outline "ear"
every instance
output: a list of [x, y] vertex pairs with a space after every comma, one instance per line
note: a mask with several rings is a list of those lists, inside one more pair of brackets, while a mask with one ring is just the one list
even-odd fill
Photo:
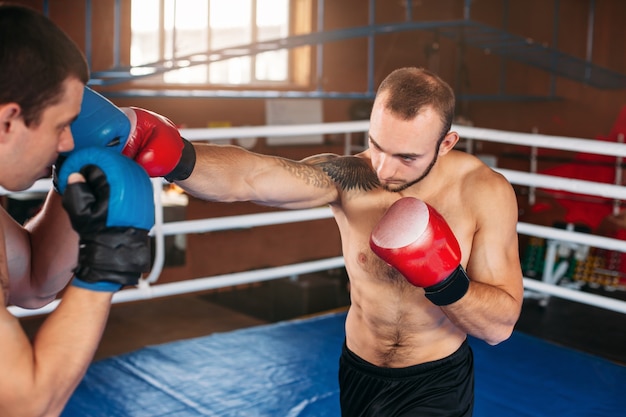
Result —
[[0, 104], [0, 140], [4, 140], [11, 131], [12, 126], [17, 120], [21, 119], [21, 107], [17, 103], [11, 102], [11, 103]]
[[452, 150], [460, 138], [457, 132], [451, 131], [446, 134], [440, 145], [439, 150], [438, 156], [442, 156], [446, 154], [451, 150]]

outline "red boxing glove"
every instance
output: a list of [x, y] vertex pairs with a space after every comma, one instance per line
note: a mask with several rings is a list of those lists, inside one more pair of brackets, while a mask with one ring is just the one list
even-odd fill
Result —
[[194, 168], [196, 159], [195, 150], [192, 144], [180, 136], [178, 129], [168, 118], [147, 110], [134, 107], [122, 109], [126, 114], [131, 122], [131, 132], [123, 149], [122, 153], [134, 160], [143, 167], [151, 177], [163, 176], [167, 180], [171, 182], [188, 178]]
[[424, 288], [426, 297], [436, 305], [442, 306], [454, 303], [464, 296], [469, 287], [469, 278], [460, 264], [461, 252], [459, 245], [453, 233], [444, 219], [436, 210], [424, 202], [415, 198], [407, 197], [397, 201], [390, 207], [371, 233], [370, 240], [370, 247], [376, 255], [395, 268], [413, 285]]

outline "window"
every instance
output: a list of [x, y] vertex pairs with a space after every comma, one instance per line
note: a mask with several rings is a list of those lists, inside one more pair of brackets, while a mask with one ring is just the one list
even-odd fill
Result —
[[[160, 81], [175, 84], [261, 85], [287, 83], [290, 78], [289, 68], [290, 51], [285, 49], [269, 51], [257, 54], [246, 54], [245, 45], [288, 36], [290, 32], [290, 0], [132, 0], [131, 19], [131, 63], [134, 75], [152, 74], [156, 68], [177, 68], [162, 73]], [[210, 52], [242, 45], [241, 53], [232, 58], [207, 63]]]

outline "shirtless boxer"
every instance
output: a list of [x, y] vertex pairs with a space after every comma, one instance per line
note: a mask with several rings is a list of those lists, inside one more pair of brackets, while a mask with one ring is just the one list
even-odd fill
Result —
[[[58, 416], [90, 364], [106, 323], [113, 293], [128, 284], [134, 284], [150, 265], [149, 231], [154, 221], [153, 191], [149, 178], [141, 167], [129, 159], [108, 149], [92, 148], [75, 153], [70, 126], [79, 115], [83, 93], [89, 74], [85, 59], [74, 43], [46, 17], [31, 9], [2, 3], [0, 9], [0, 186], [10, 191], [26, 190], [38, 179], [47, 176], [60, 152], [68, 156], [57, 179], [58, 190], [51, 190], [41, 210], [23, 226], [14, 221], [4, 209], [0, 207], [0, 416]], [[35, 308], [48, 304], [66, 287], [58, 307], [44, 320], [32, 343], [6, 305]]]
[[[472, 352], [466, 340], [468, 334], [495, 345], [509, 338], [520, 313], [524, 290], [518, 251], [516, 195], [507, 180], [472, 155], [453, 149], [460, 136], [450, 130], [455, 106], [454, 92], [441, 78], [420, 68], [403, 68], [392, 72], [380, 85], [370, 118], [369, 149], [355, 156], [318, 155], [298, 161], [253, 153], [236, 146], [205, 144], [183, 147], [175, 132], [135, 148], [149, 147], [154, 153], [177, 154], [176, 159], [194, 161], [184, 170], [192, 175], [176, 183], [192, 195], [205, 200], [226, 202], [245, 201], [282, 208], [299, 209], [330, 205], [339, 228], [346, 268], [350, 279], [351, 304], [346, 321], [346, 337], [339, 369], [340, 397], [343, 416], [472, 416], [474, 375]], [[181, 156], [191, 151], [195, 151], [195, 159]]]

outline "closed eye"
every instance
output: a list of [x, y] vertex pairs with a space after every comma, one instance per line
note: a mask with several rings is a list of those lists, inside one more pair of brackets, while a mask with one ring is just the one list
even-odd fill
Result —
[[[404, 163], [410, 164], [411, 163], [418, 159], [421, 156], [413, 153], [403, 154], [405, 153], [400, 153], [391, 155], [395, 158], [399, 158]], [[385, 152], [375, 140], [374, 140], [370, 135], [369, 140], [370, 147], [374, 148], [376, 151], [381, 152]]]
[[401, 159], [402, 161], [410, 163], [414, 161], [418, 158], [414, 155], [408, 155], [398, 154], [400, 155], [396, 155], [396, 157]]
[[58, 127], [58, 130], [60, 134], [64, 133], [67, 130], [69, 130], [71, 125], [69, 124], [65, 124]]

